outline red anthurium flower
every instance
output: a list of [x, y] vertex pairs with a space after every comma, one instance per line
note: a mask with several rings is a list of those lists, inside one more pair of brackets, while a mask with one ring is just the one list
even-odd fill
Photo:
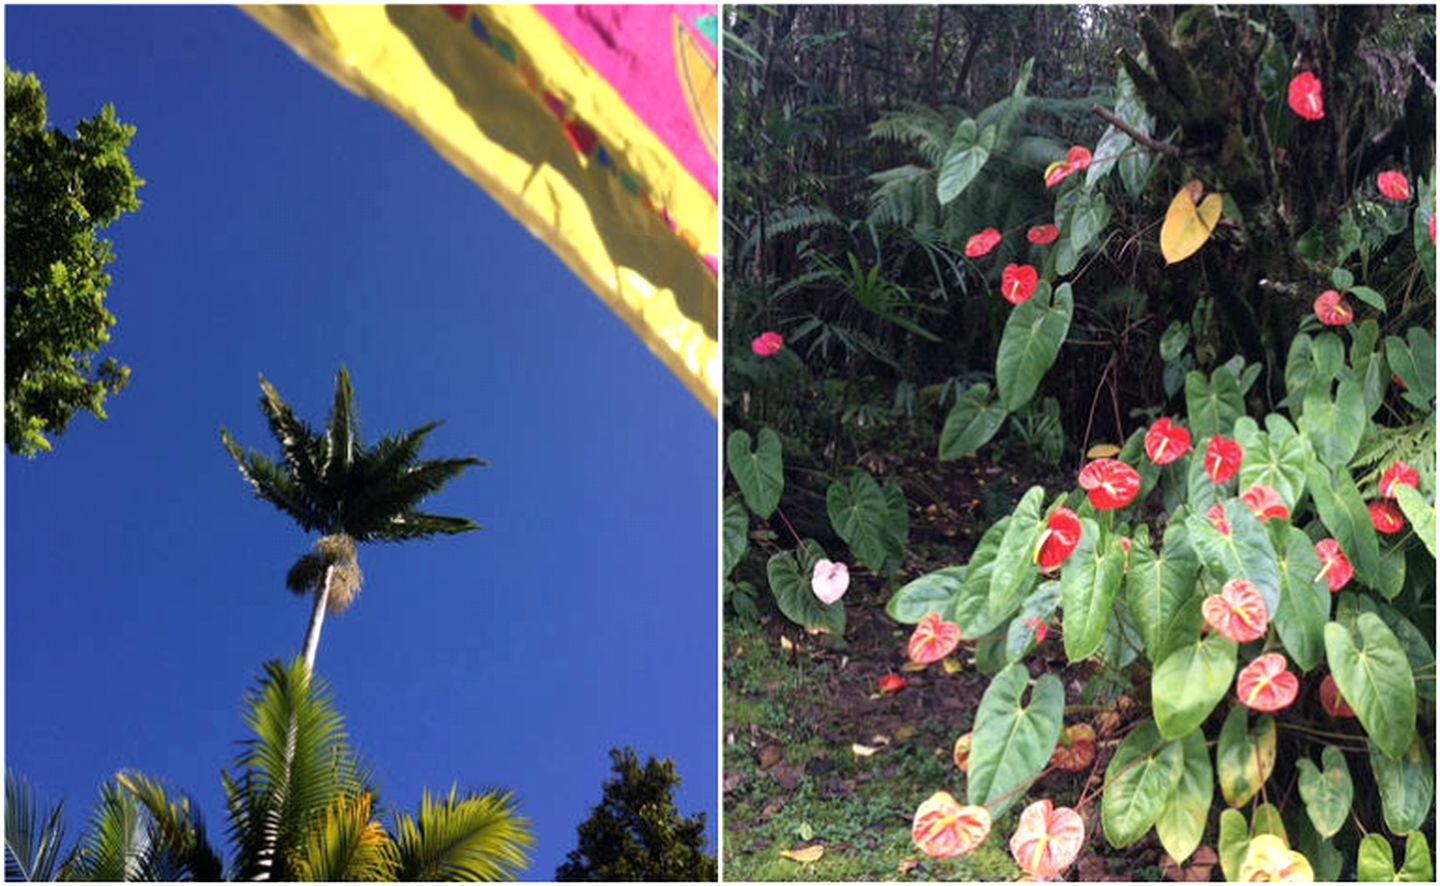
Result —
[[908, 687], [908, 681], [898, 675], [890, 674], [882, 677], [877, 681], [877, 687], [882, 694], [889, 695], [897, 693]]
[[1085, 770], [1094, 762], [1097, 752], [1096, 744], [1097, 736], [1093, 727], [1084, 722], [1066, 727], [1052, 756], [1051, 764], [1060, 770], [1073, 773]]
[[1241, 499], [1252, 511], [1262, 524], [1272, 519], [1289, 520], [1290, 514], [1288, 508], [1275, 489], [1267, 486], [1257, 484], [1242, 494]]
[[1060, 233], [1058, 227], [1052, 224], [1045, 224], [1029, 228], [1027, 238], [1032, 245], [1042, 246], [1053, 244], [1058, 240]]
[[1404, 485], [1418, 490], [1419, 480], [1419, 473], [1402, 461], [1397, 461], [1383, 474], [1379, 484], [1379, 490], [1382, 496], [1388, 499], [1396, 499], [1395, 490], [1397, 485]]
[[1436, 224], [1436, 217], [1433, 210], [1429, 222], [1429, 233], [1432, 241], [1432, 245], [1436, 244], [1437, 229]]
[[1207, 596], [1202, 604], [1202, 614], [1208, 625], [1227, 639], [1237, 643], [1244, 643], [1259, 639], [1265, 635], [1269, 617], [1268, 608], [1259, 590], [1246, 579], [1232, 579], [1223, 586], [1220, 594]]
[[1210, 442], [1207, 448], [1204, 469], [1214, 484], [1222, 484], [1228, 482], [1239, 472], [1243, 459], [1243, 450], [1237, 441], [1216, 435]]
[[1377, 187], [1385, 197], [1395, 202], [1407, 202], [1411, 196], [1410, 184], [1403, 173], [1396, 171], [1387, 171], [1377, 174]]
[[1141, 483], [1140, 475], [1129, 465], [1114, 459], [1103, 458], [1090, 462], [1079, 474], [1079, 485], [1087, 492], [1090, 503], [1096, 510], [1103, 511], [1122, 508], [1130, 504], [1138, 494]]
[[1092, 161], [1092, 154], [1090, 150], [1083, 146], [1074, 146], [1067, 152], [1067, 165], [1073, 167], [1075, 171], [1083, 171], [1088, 169]]
[[1066, 161], [1054, 163], [1047, 169], [1044, 177], [1047, 188], [1053, 188], [1075, 173], [1088, 169], [1092, 161], [1091, 151], [1083, 146], [1073, 146], [1068, 152]]
[[756, 337], [752, 342], [752, 350], [758, 357], [765, 358], [772, 357], [784, 348], [785, 340], [779, 332], [767, 331]]
[[1026, 621], [1026, 626], [1031, 628], [1034, 632], [1037, 645], [1043, 644], [1048, 632], [1048, 625], [1043, 618], [1036, 616]]
[[1297, 677], [1288, 671], [1285, 657], [1278, 653], [1269, 653], [1259, 657], [1241, 670], [1237, 679], [1237, 695], [1240, 701], [1248, 707], [1261, 712], [1272, 712], [1288, 706], [1296, 699], [1299, 686]]
[[1354, 568], [1335, 539], [1327, 537], [1316, 544], [1316, 553], [1322, 564], [1322, 569], [1315, 579], [1326, 578], [1332, 593], [1337, 593], [1353, 578]]
[[1191, 451], [1191, 436], [1187, 429], [1174, 425], [1170, 417], [1163, 417], [1154, 423], [1145, 435], [1144, 442], [1146, 454], [1155, 465], [1160, 466], [1171, 464]]
[[933, 858], [954, 858], [971, 852], [983, 843], [990, 831], [991, 819], [988, 810], [982, 806], [962, 806], [947, 792], [938, 792], [920, 805], [916, 812], [912, 828], [912, 840], [920, 851]]
[[1071, 556], [1081, 540], [1082, 528], [1080, 521], [1076, 514], [1067, 508], [1061, 507], [1051, 514], [1045, 531], [1042, 535], [1034, 556], [1034, 561], [1042, 571], [1048, 572], [1057, 568]]
[[1034, 266], [1010, 264], [1002, 272], [1002, 295], [1006, 300], [1015, 305], [1021, 304], [1029, 300], [1033, 295], [1038, 285], [1038, 274]]
[[1313, 305], [1314, 313], [1321, 323], [1328, 326], [1342, 326], [1350, 323], [1354, 318], [1354, 312], [1340, 293], [1334, 290], [1327, 290], [1316, 299]]
[[1292, 79], [1289, 87], [1288, 102], [1290, 107], [1296, 114], [1309, 121], [1315, 121], [1323, 118], [1324, 112], [1322, 82], [1311, 72], [1303, 72]]
[[961, 630], [958, 624], [944, 621], [938, 613], [930, 613], [918, 624], [908, 644], [908, 656], [914, 662], [927, 665], [943, 659], [955, 650], [961, 638]]
[[1322, 681], [1319, 694], [1322, 707], [1330, 716], [1339, 719], [1352, 719], [1357, 716], [1340, 693], [1337, 685], [1332, 675], [1327, 675]]
[[1403, 514], [1397, 506], [1388, 500], [1370, 502], [1367, 507], [1375, 529], [1379, 532], [1385, 534], [1396, 534], [1402, 532], [1406, 526]]
[[1217, 503], [1208, 510], [1205, 516], [1220, 533], [1225, 536], [1229, 536], [1231, 532], [1230, 528], [1223, 504]]
[[1083, 818], [1071, 808], [1054, 806], [1051, 800], [1045, 799], [1031, 804], [1022, 812], [1017, 828], [1010, 841], [1011, 854], [1023, 871], [1040, 880], [1056, 879], [1077, 857], [1084, 844], [1085, 832]]
[[990, 252], [1001, 242], [1002, 236], [999, 231], [993, 228], [987, 228], [969, 238], [965, 248], [965, 255], [970, 258], [977, 258], [982, 257]]

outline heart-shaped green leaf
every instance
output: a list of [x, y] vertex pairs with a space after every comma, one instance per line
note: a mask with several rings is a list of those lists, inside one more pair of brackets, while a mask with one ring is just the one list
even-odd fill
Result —
[[1332, 471], [1313, 461], [1307, 468], [1307, 485], [1322, 523], [1339, 543], [1351, 561], [1360, 582], [1372, 588], [1380, 584], [1380, 559], [1378, 539], [1366, 505], [1348, 470], [1342, 468]]
[[989, 597], [991, 611], [1005, 611], [1014, 603], [1018, 603], [1029, 588], [1038, 572], [1033, 556], [1034, 548], [1042, 530], [1041, 515], [1044, 504], [1044, 488], [1034, 485], [1022, 497], [1011, 516], [992, 569]]
[[902, 493], [896, 488], [895, 492], [900, 494], [900, 507], [898, 511], [893, 507], [892, 494], [887, 494], [869, 473], [862, 470], [853, 474], [847, 482], [832, 482], [827, 492], [827, 510], [832, 525], [860, 562], [881, 574], [888, 574], [899, 566], [903, 558], [904, 542], [908, 534], [908, 518]]
[[927, 615], [934, 613], [946, 614], [963, 585], [967, 571], [966, 565], [948, 567], [923, 575], [904, 585], [893, 594], [886, 607], [887, 614], [894, 620], [902, 624], [917, 624]]
[[1071, 286], [1067, 283], [1055, 288], [1052, 299], [1049, 284], [1042, 284], [1030, 299], [1012, 309], [1006, 323], [997, 355], [996, 368], [996, 383], [1003, 407], [1012, 413], [1029, 402], [1041, 381], [1054, 363], [1069, 330], [1074, 308]]
[[765, 427], [758, 432], [758, 445], [752, 446], [752, 438], [745, 430], [733, 431], [727, 440], [727, 464], [741, 489], [747, 504], [754, 513], [762, 519], [769, 519], [780, 501], [784, 486], [782, 446], [779, 436], [772, 429]]
[[1274, 548], [1267, 533], [1247, 506], [1236, 498], [1224, 503], [1224, 510], [1230, 529], [1229, 534], [1223, 534], [1203, 516], [1192, 514], [1186, 521], [1187, 530], [1204, 567], [1218, 587], [1232, 579], [1248, 579], [1261, 593], [1271, 614], [1278, 608], [1280, 592], [1280, 575]]
[[1340, 691], [1376, 745], [1393, 760], [1399, 760], [1407, 751], [1416, 732], [1416, 699], [1414, 679], [1404, 652], [1392, 631], [1377, 615], [1368, 612], [1359, 614], [1352, 631], [1336, 622], [1328, 623], [1323, 630], [1328, 663]]
[[810, 577], [814, 562], [825, 558], [825, 552], [815, 540], [806, 539], [804, 553], [797, 558], [797, 552], [783, 551], [772, 556], [767, 564], [767, 577], [778, 607], [786, 618], [808, 630], [827, 631], [837, 636], [843, 636], [846, 623], [846, 616], [843, 599], [828, 605], [821, 602], [812, 591]]
[[1404, 861], [1399, 872], [1395, 871], [1392, 847], [1384, 836], [1372, 833], [1365, 836], [1360, 843], [1357, 860], [1357, 880], [1364, 882], [1435, 882], [1434, 867], [1427, 840], [1421, 831], [1408, 833]]
[[1420, 828], [1431, 812], [1434, 798], [1434, 772], [1430, 756], [1418, 735], [1401, 759], [1393, 760], [1383, 753], [1371, 741], [1369, 758], [1382, 801], [1382, 809], [1386, 825], [1393, 833], [1399, 834]]
[[1324, 659], [1324, 626], [1328, 622], [1332, 596], [1327, 583], [1320, 575], [1321, 565], [1313, 543], [1304, 532], [1292, 526], [1285, 526], [1276, 531], [1276, 536], [1285, 538], [1277, 563], [1281, 576], [1279, 604], [1272, 614], [1272, 620], [1287, 652], [1303, 672], [1312, 669]]
[[941, 164], [937, 180], [937, 198], [942, 206], [952, 202], [969, 186], [986, 162], [995, 143], [996, 131], [994, 126], [988, 126], [977, 137], [975, 121], [968, 119], [960, 124]]
[[1245, 452], [1238, 477], [1238, 488], [1244, 491], [1258, 484], [1270, 487], [1278, 493], [1293, 513], [1296, 509], [1305, 490], [1306, 467], [1314, 458], [1307, 439], [1296, 431], [1282, 416], [1273, 413], [1266, 418], [1267, 431], [1262, 433], [1254, 420], [1247, 416], [1235, 421], [1234, 436]]
[[1367, 423], [1356, 418], [1364, 415], [1364, 394], [1359, 382], [1351, 377], [1340, 380], [1335, 398], [1331, 398], [1327, 385], [1312, 386], [1303, 397], [1299, 426], [1308, 438], [1316, 454], [1323, 463], [1332, 467], [1343, 467], [1355, 455]]
[[1219, 821], [1218, 851], [1225, 880], [1231, 882], [1238, 881], [1241, 866], [1248, 851], [1250, 839], [1249, 827], [1243, 814], [1232, 808], [1222, 810]]
[[1216, 765], [1222, 794], [1229, 805], [1237, 808], [1249, 802], [1268, 779], [1274, 767], [1277, 741], [1277, 731], [1273, 717], [1262, 715], [1253, 727], [1248, 727], [1248, 714], [1245, 708], [1238, 705], [1232, 708], [1221, 729], [1216, 757]]
[[1413, 406], [1423, 410], [1432, 409], [1435, 392], [1435, 340], [1421, 327], [1413, 325], [1408, 332], [1405, 341], [1393, 335], [1385, 338], [1385, 352], [1388, 364], [1394, 373], [1399, 376], [1405, 386], [1402, 397]]
[[992, 400], [989, 386], [982, 383], [971, 386], [959, 397], [949, 413], [942, 430], [938, 456], [942, 460], [954, 460], [970, 456], [991, 439], [1004, 422], [1008, 413], [998, 400]]
[[1161, 844], [1176, 863], [1181, 864], [1194, 852], [1203, 838], [1214, 791], [1214, 776], [1204, 733], [1195, 729], [1181, 742], [1183, 761], [1182, 775], [1174, 793], [1165, 804], [1155, 825]]
[[1178, 647], [1156, 668], [1152, 676], [1152, 696], [1156, 723], [1162, 736], [1171, 740], [1183, 738], [1198, 729], [1229, 689], [1237, 668], [1237, 646], [1215, 632], [1196, 642]]
[[1021, 701], [1031, 679], [1023, 664], [1017, 663], [1004, 668], [993, 680], [983, 696], [975, 718], [972, 749], [968, 773], [968, 800], [970, 804], [990, 806], [991, 814], [998, 817], [1020, 797], [1017, 789], [1034, 779], [1047, 765], [1057, 744], [1063, 723], [1064, 689], [1057, 676], [1046, 674], [1038, 679], [1027, 705]]
[[1207, 441], [1216, 434], [1230, 435], [1235, 421], [1244, 414], [1244, 402], [1236, 377], [1230, 372], [1222, 368], [1212, 373], [1208, 381], [1202, 372], [1194, 371], [1187, 373], [1185, 387], [1188, 420], [1192, 437], [1199, 441]]
[[1107, 766], [1102, 800], [1101, 817], [1107, 841], [1115, 848], [1125, 848], [1139, 840], [1155, 824], [1169, 799], [1174, 793], [1183, 775], [1183, 752], [1181, 743], [1164, 741], [1154, 722], [1146, 722], [1128, 735]]
[[997, 555], [1011, 518], [1007, 515], [986, 531], [971, 558], [962, 586], [953, 598], [945, 619], [957, 623], [966, 637], [980, 637], [991, 634], [1008, 620], [1013, 611], [993, 612], [989, 606], [989, 589]]
[[1160, 663], [1175, 649], [1198, 638], [1203, 625], [1197, 581], [1200, 565], [1182, 520], [1173, 520], [1166, 528], [1162, 548], [1158, 553], [1151, 548], [1147, 538], [1142, 544], [1138, 528], [1130, 556], [1130, 567], [1125, 579], [1125, 600], [1144, 641], [1144, 649], [1152, 664]]
[[723, 564], [723, 577], [727, 578], [748, 550], [749, 542], [748, 536], [749, 514], [741, 500], [733, 495], [726, 499], [724, 507]]
[[1088, 658], [1101, 648], [1120, 590], [1125, 566], [1125, 553], [1118, 534], [1110, 534], [1103, 550], [1099, 549], [1100, 537], [1099, 526], [1092, 520], [1083, 517], [1081, 541], [1062, 571], [1061, 588], [1065, 650], [1069, 660], [1073, 662]]
[[1320, 835], [1328, 839], [1338, 832], [1345, 822], [1350, 810], [1353, 797], [1353, 785], [1343, 751], [1333, 746], [1326, 746], [1322, 753], [1323, 772], [1311, 759], [1303, 758], [1299, 761], [1299, 789], [1308, 817]]

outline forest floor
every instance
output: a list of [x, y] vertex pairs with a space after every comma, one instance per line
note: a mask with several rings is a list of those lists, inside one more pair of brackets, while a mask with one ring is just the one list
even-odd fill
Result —
[[[912, 629], [889, 619], [884, 607], [894, 589], [925, 572], [966, 561], [986, 526], [1007, 512], [1032, 482], [1056, 488], [1054, 469], [1030, 477], [977, 459], [937, 464], [933, 458], [902, 462], [888, 475], [899, 482], [912, 506], [909, 557], [893, 586], [857, 567], [845, 599], [848, 623], [843, 641], [823, 635], [812, 636], [763, 605], [761, 622], [746, 622], [727, 611], [724, 656], [724, 875], [727, 880], [1015, 880], [1022, 874], [1009, 855], [1008, 841], [1023, 803], [1017, 803], [993, 824], [991, 836], [979, 850], [958, 860], [936, 861], [917, 852], [909, 831], [916, 807], [936, 791], [948, 791], [963, 801], [965, 778], [951, 760], [954, 741], [969, 730], [989, 679], [974, 669], [974, 643], [961, 643], [948, 669], [938, 663], [921, 670], [906, 670], [906, 644]], [[1067, 874], [1085, 880], [1158, 880], [1178, 872], [1161, 870], [1162, 853], [1152, 835], [1120, 856], [1103, 856], [1104, 840], [1091, 840], [1092, 851]], [[1055, 771], [1044, 778], [1043, 793], [1060, 804], [1076, 802], [1089, 778], [1099, 779], [1118, 741], [1103, 741], [1095, 768], [1076, 775]], [[1083, 674], [1067, 666], [1061, 642], [1053, 636], [1030, 657], [1033, 672], [1056, 672], [1065, 683], [1070, 703], [1078, 703]], [[880, 695], [876, 680], [889, 674], [903, 675], [909, 685], [894, 695]], [[795, 861], [779, 854], [819, 846], [825, 850], [816, 861]], [[1086, 815], [1098, 825], [1098, 802], [1091, 802]]]

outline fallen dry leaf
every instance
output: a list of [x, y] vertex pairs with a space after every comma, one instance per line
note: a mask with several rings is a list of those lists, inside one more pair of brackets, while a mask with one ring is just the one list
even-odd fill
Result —
[[804, 864], [810, 864], [819, 860], [825, 854], [825, 846], [817, 844], [797, 850], [786, 850], [779, 852], [782, 857]]
[[925, 671], [929, 665], [923, 663], [911, 661], [906, 661], [901, 668], [902, 672], [909, 673], [916, 673]]
[[1093, 445], [1086, 453], [1086, 459], [1113, 458], [1118, 455], [1120, 451], [1120, 447], [1114, 444], [1103, 443]]
[[782, 651], [788, 652], [794, 650], [794, 643], [786, 636], [782, 634], [780, 637], [779, 644]]
[[898, 866], [897, 870], [898, 876], [905, 876], [921, 864], [921, 860], [917, 858], [908, 858], [901, 861]]
[[916, 731], [916, 727], [912, 725], [907, 724], [901, 726], [896, 730], [895, 739], [898, 741], [907, 741], [915, 735]]
[[952, 675], [960, 673], [963, 669], [963, 664], [958, 660], [954, 658], [947, 658], [942, 661], [942, 666], [946, 674]]
[[779, 745], [773, 744], [765, 745], [760, 751], [759, 756], [759, 765], [761, 769], [768, 769], [772, 767], [782, 759], [783, 751]]
[[879, 749], [875, 747], [872, 747], [857, 743], [852, 743], [851, 748], [853, 754], [860, 757], [869, 757], [874, 755]]

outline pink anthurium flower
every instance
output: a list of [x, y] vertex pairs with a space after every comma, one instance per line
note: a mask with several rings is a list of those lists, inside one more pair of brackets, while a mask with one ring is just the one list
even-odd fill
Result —
[[1311, 72], [1303, 72], [1292, 79], [1288, 92], [1288, 104], [1296, 114], [1309, 121], [1316, 121], [1323, 118], [1324, 112], [1322, 82]]
[[1042, 535], [1033, 559], [1042, 572], [1049, 572], [1060, 567], [1071, 556], [1081, 540], [1082, 526], [1077, 515], [1068, 508], [1060, 507], [1049, 518], [1046, 530]]
[[1231, 531], [1223, 504], [1217, 503], [1210, 508], [1206, 513], [1206, 517], [1217, 530], [1224, 536], [1229, 536]]
[[1144, 443], [1146, 454], [1155, 465], [1163, 466], [1173, 463], [1191, 451], [1191, 437], [1188, 430], [1174, 424], [1170, 417], [1163, 417], [1155, 422], [1146, 433]]
[[1331, 717], [1339, 719], [1353, 719], [1357, 716], [1340, 693], [1337, 685], [1332, 675], [1327, 674], [1321, 683], [1319, 694], [1322, 707]]
[[1354, 311], [1348, 304], [1340, 293], [1334, 290], [1327, 290], [1316, 299], [1313, 305], [1313, 309], [1316, 316], [1323, 325], [1330, 326], [1343, 326], [1352, 322], [1355, 317]]
[[1021, 869], [1037, 879], [1048, 880], [1057, 878], [1077, 857], [1084, 844], [1085, 832], [1083, 818], [1071, 808], [1054, 806], [1052, 800], [1044, 799], [1031, 804], [1022, 812], [1017, 828], [1010, 841], [1012, 855]]
[[1207, 624], [1225, 638], [1237, 643], [1246, 643], [1259, 639], [1265, 635], [1269, 618], [1268, 608], [1260, 591], [1246, 579], [1231, 579], [1225, 583], [1219, 594], [1207, 596], [1202, 604], [1202, 614]]
[[1406, 526], [1403, 514], [1397, 506], [1388, 500], [1371, 501], [1367, 506], [1375, 530], [1383, 534], [1393, 535], [1402, 532]]
[[848, 588], [849, 582], [848, 567], [843, 563], [837, 563], [822, 559], [816, 562], [812, 575], [812, 590], [818, 599], [827, 605], [833, 604], [843, 596]]
[[1034, 294], [1038, 285], [1038, 274], [1034, 266], [1010, 264], [1002, 271], [1002, 295], [1006, 300], [1015, 305], [1019, 305], [1029, 300]]
[[752, 350], [758, 357], [765, 358], [772, 357], [783, 349], [785, 342], [784, 338], [780, 333], [773, 331], [765, 331], [752, 341]]
[[1315, 580], [1326, 578], [1331, 593], [1338, 593], [1353, 577], [1355, 570], [1341, 548], [1338, 541], [1332, 538], [1326, 538], [1316, 544], [1316, 553], [1322, 564], [1322, 568]]
[[1299, 685], [1297, 677], [1288, 671], [1286, 658], [1280, 653], [1268, 653], [1257, 658], [1240, 671], [1237, 681], [1237, 696], [1244, 705], [1260, 712], [1273, 712], [1289, 706], [1297, 697]]
[[1244, 451], [1237, 441], [1217, 435], [1211, 439], [1206, 451], [1204, 469], [1214, 484], [1223, 484], [1235, 477], [1241, 467]]
[[1031, 227], [1027, 233], [1027, 239], [1031, 244], [1039, 246], [1051, 245], [1057, 241], [1060, 235], [1060, 230], [1053, 224], [1045, 224]]
[[958, 624], [943, 620], [939, 613], [931, 613], [923, 618], [914, 631], [909, 641], [907, 650], [909, 658], [914, 662], [927, 665], [941, 660], [954, 651], [961, 639], [961, 630]]
[[1397, 485], [1405, 485], [1418, 490], [1419, 484], [1419, 473], [1402, 461], [1397, 461], [1383, 474], [1379, 483], [1379, 491], [1384, 498], [1391, 499], [1396, 498], [1395, 489]]
[[1267, 486], [1257, 484], [1242, 494], [1241, 498], [1262, 524], [1272, 519], [1277, 519], [1288, 522], [1290, 515], [1288, 508], [1275, 489]]
[[1400, 202], [1407, 202], [1411, 196], [1410, 184], [1404, 174], [1397, 171], [1386, 171], [1378, 174], [1377, 179], [1377, 186], [1382, 195], [1393, 201]]
[[1115, 510], [1129, 505], [1137, 497], [1141, 483], [1141, 478], [1134, 468], [1123, 462], [1113, 459], [1103, 458], [1092, 461], [1083, 468], [1079, 475], [1079, 486], [1087, 492], [1091, 505], [1098, 511]]
[[949, 793], [941, 791], [933, 795], [917, 808], [912, 827], [912, 840], [919, 850], [930, 857], [943, 859], [961, 856], [971, 852], [983, 843], [990, 831], [991, 819], [988, 810], [982, 806], [961, 806]]
[[987, 228], [972, 236], [968, 239], [965, 248], [965, 255], [970, 258], [977, 258], [982, 257], [992, 251], [1002, 241], [1002, 236], [999, 231], [994, 228]]

